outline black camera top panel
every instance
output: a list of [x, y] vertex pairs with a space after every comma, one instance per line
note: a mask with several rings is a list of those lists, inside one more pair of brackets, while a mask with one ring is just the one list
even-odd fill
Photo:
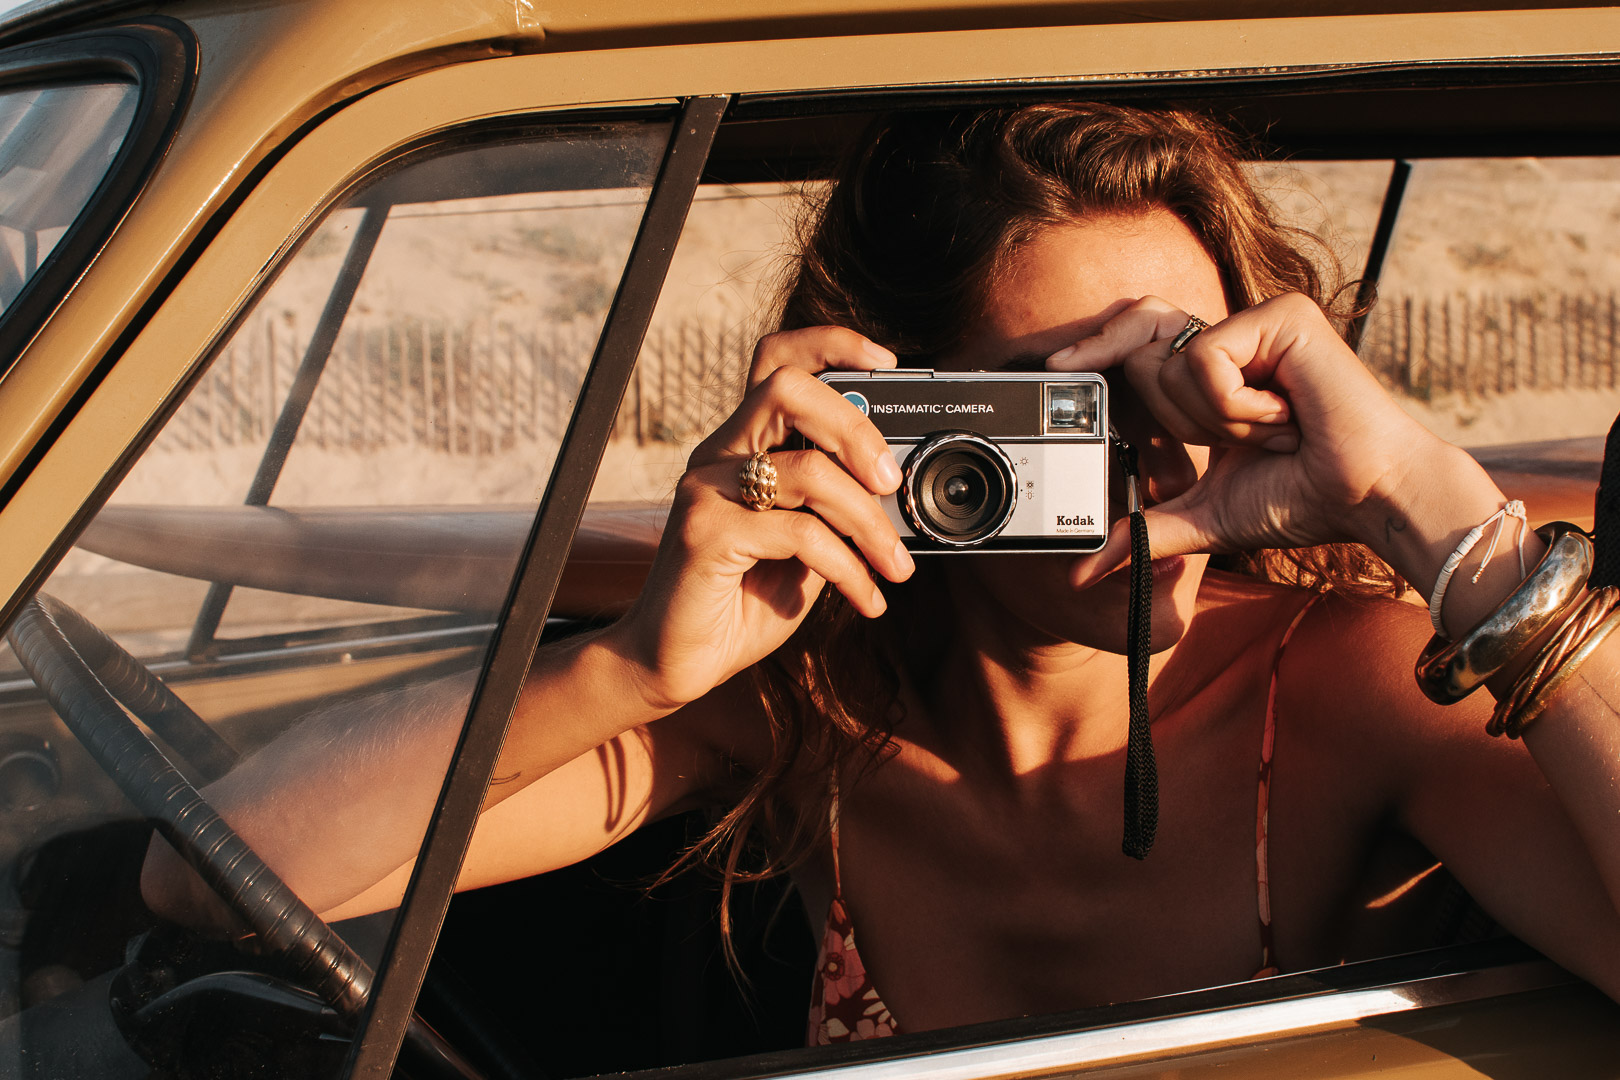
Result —
[[821, 377], [864, 411], [887, 439], [915, 439], [943, 430], [969, 430], [994, 439], [1103, 439], [1106, 435], [1106, 384], [1097, 374], [1085, 373], [936, 372], [924, 369], [894, 371], [825, 373]]

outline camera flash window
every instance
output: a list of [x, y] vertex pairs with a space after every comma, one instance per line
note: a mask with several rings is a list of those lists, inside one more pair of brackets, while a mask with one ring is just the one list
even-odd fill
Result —
[[1046, 388], [1046, 433], [1058, 432], [1088, 435], [1094, 435], [1098, 432], [1097, 411], [1098, 399], [1097, 388], [1094, 384], [1047, 383]]

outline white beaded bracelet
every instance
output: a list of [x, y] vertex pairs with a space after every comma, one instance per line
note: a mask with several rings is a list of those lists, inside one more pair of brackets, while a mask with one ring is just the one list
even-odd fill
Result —
[[1495, 523], [1497, 527], [1481, 563], [1471, 580], [1476, 583], [1493, 557], [1508, 517], [1519, 520], [1518, 549], [1521, 579], [1526, 572], [1524, 563], [1523, 544], [1527, 523], [1526, 511], [1523, 501], [1514, 499], [1508, 502], [1503, 507], [1465, 535], [1457, 547], [1444, 563], [1437, 577], [1429, 606], [1431, 621], [1436, 634], [1445, 639], [1450, 640], [1444, 628], [1441, 615], [1446, 589], [1455, 570], [1483, 536], [1485, 530]]

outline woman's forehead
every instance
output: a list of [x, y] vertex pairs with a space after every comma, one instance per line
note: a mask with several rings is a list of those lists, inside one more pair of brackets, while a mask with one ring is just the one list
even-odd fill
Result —
[[1157, 209], [1131, 214], [1098, 215], [1076, 223], [1049, 227], [1019, 246], [988, 291], [983, 316], [941, 366], [963, 369], [1037, 366], [1048, 355], [1096, 331], [1106, 320], [1143, 296], [1157, 296], [1212, 323], [1228, 315], [1220, 271], [1196, 235], [1173, 212]]

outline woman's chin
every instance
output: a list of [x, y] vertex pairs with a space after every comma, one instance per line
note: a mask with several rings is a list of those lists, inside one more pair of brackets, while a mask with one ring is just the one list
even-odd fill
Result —
[[[1073, 556], [997, 555], [959, 560], [977, 587], [966, 591], [956, 588], [959, 613], [971, 617], [961, 606], [976, 592], [1032, 631], [1032, 637], [1065, 641], [1119, 654], [1127, 651], [1126, 625], [1130, 604], [1130, 575], [1128, 565], [1084, 587], [1075, 587], [1070, 574]], [[1196, 606], [1198, 587], [1208, 556], [1172, 556], [1152, 561], [1152, 646], [1154, 653], [1170, 647], [1183, 637]]]

